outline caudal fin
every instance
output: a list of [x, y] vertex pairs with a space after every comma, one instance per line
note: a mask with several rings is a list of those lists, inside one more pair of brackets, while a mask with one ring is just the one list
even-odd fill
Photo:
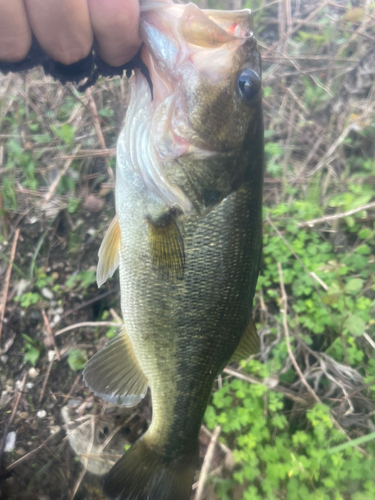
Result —
[[194, 451], [181, 456], [173, 461], [159, 454], [145, 439], [140, 438], [114, 466], [109, 472], [104, 483], [104, 493], [110, 500], [189, 500], [199, 452], [198, 443]]

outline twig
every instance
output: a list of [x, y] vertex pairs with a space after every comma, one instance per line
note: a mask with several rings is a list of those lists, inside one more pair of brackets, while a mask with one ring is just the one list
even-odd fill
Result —
[[305, 378], [295, 358], [291, 348], [289, 332], [287, 320], [287, 312], [288, 308], [287, 297], [283, 280], [282, 268], [280, 263], [278, 261], [277, 265], [279, 274], [280, 286], [282, 297], [282, 301], [283, 307], [282, 311], [283, 317], [283, 324], [286, 341], [288, 353], [291, 360], [301, 381], [308, 391], [316, 401], [320, 403], [321, 401], [314, 391], [308, 383]]
[[51, 341], [54, 346], [56, 358], [60, 361], [61, 359], [61, 357], [57, 347], [56, 343], [50, 324], [47, 316], [44, 309], [42, 309], [42, 313], [47, 332], [48, 336], [49, 336]]
[[239, 379], [250, 383], [255, 384], [265, 385], [262, 381], [248, 375], [240, 372], [231, 368], [226, 367], [223, 371], [223, 372], [227, 374], [235, 377]]
[[115, 427], [106, 439], [102, 445], [98, 448], [97, 452], [100, 456], [102, 453], [104, 449], [110, 442], [119, 430], [123, 429], [137, 414], [138, 412], [136, 411], [131, 414], [121, 425]]
[[215, 447], [221, 431], [221, 426], [217, 426], [215, 428], [209, 445], [204, 459], [199, 479], [198, 484], [195, 500], [201, 500], [203, 496], [204, 487], [211, 465], [214, 455]]
[[[209, 475], [208, 473], [208, 478], [215, 477], [219, 476], [220, 472], [222, 472], [223, 468], [223, 466], [221, 465], [216, 468], [210, 471]], [[198, 480], [197, 482], [193, 483], [192, 488], [193, 492], [194, 491], [197, 489], [199, 482]]]
[[[106, 146], [105, 141], [101, 127], [98, 113], [95, 101], [92, 95], [90, 88], [86, 90], [86, 94], [88, 97], [88, 102], [94, 123], [95, 130], [99, 140], [100, 145], [103, 149], [107, 149]], [[111, 179], [114, 180], [114, 175], [112, 170], [108, 161], [108, 154], [105, 158], [106, 165], [108, 174]]]
[[96, 302], [97, 301], [101, 300], [107, 296], [112, 294], [116, 292], [115, 288], [107, 291], [102, 294], [98, 295], [93, 298], [82, 303], [76, 307], [68, 310], [64, 312], [61, 316], [60, 320], [67, 316], [68, 316], [89, 305]]
[[310, 272], [301, 259], [281, 233], [273, 223], [269, 216], [267, 216], [267, 220], [276, 233], [282, 240], [287, 247], [293, 255], [298, 261], [301, 265], [307, 274], [312, 278], [312, 282], [315, 289], [320, 298], [322, 298], [320, 291], [316, 285], [314, 280], [318, 281], [318, 282], [326, 291], [326, 284], [319, 279], [315, 273]]
[[36, 448], [32, 450], [28, 453], [11, 464], [6, 468], [7, 472], [18, 466], [19, 464], [23, 462], [29, 458], [34, 454], [44, 447], [47, 443], [48, 442], [60, 432], [61, 432], [62, 428], [60, 428], [56, 433], [52, 434], [43, 442]]
[[121, 324], [122, 326], [123, 322], [120, 317], [113, 308], [110, 308], [110, 312], [113, 317], [120, 326]]
[[12, 423], [18, 407], [22, 394], [24, 390], [27, 378], [27, 372], [25, 372], [23, 378], [22, 382], [21, 387], [18, 391], [18, 393], [9, 419], [5, 427], [4, 434], [1, 442], [0, 449], [0, 475], [1, 473], [1, 467], [2, 457], [4, 450], [9, 428], [10, 427]]
[[[83, 458], [84, 463], [84, 467], [77, 481], [71, 496], [69, 500], [74, 500], [74, 498], [85, 475], [87, 471], [88, 462], [88, 458]], [[95, 421], [94, 417], [92, 417], [91, 422], [91, 439], [85, 455], [90, 456], [94, 441], [95, 435]]]
[[2, 302], [0, 312], [0, 344], [1, 342], [2, 328], [5, 315], [6, 304], [7, 300], [8, 293], [11, 274], [14, 259], [18, 240], [20, 232], [19, 227], [15, 232], [11, 253], [9, 266], [8, 266], [4, 282], [5, 282], [3, 293]]
[[65, 404], [68, 399], [70, 398], [74, 391], [81, 377], [81, 374], [78, 374], [76, 378], [68, 393], [64, 398], [63, 400], [63, 404]]
[[375, 343], [367, 333], [365, 332], [363, 335], [363, 336], [367, 341], [373, 348], [374, 350], [375, 348]]
[[362, 116], [355, 121], [352, 121], [343, 131], [336, 141], [333, 143], [325, 154], [316, 167], [309, 172], [308, 175], [310, 177], [318, 172], [326, 163], [336, 150], [344, 141], [350, 132], [356, 127], [357, 123]]
[[114, 148], [87, 150], [80, 150], [80, 152], [73, 156], [71, 155], [60, 156], [59, 159], [78, 159], [92, 157], [115, 157], [116, 155], [116, 150], [117, 149]]
[[301, 404], [306, 405], [306, 400], [296, 394], [292, 391], [279, 385], [273, 385], [267, 384], [266, 380], [262, 381], [254, 378], [246, 374], [240, 372], [231, 368], [226, 367], [223, 372], [235, 377], [241, 380], [251, 383], [260, 385], [264, 385], [270, 389], [282, 393], [286, 397], [290, 399], [295, 402], [297, 402]]
[[52, 183], [50, 186], [49, 190], [44, 199], [42, 206], [45, 206], [51, 199], [54, 195], [58, 187], [59, 183], [61, 179], [66, 173], [75, 157], [76, 154], [79, 150], [81, 146], [79, 144], [74, 150], [72, 156], [69, 157], [65, 163], [63, 167], [59, 172], [56, 178]]
[[314, 278], [322, 287], [326, 292], [329, 288], [327, 284], [318, 276], [317, 276], [315, 272], [310, 272], [310, 276]]
[[40, 404], [43, 399], [46, 387], [51, 371], [53, 363], [55, 359], [55, 356], [53, 356], [48, 366], [47, 370], [43, 384], [40, 396], [38, 401]]
[[88, 327], [96, 327], [100, 326], [119, 327], [118, 323], [112, 322], [104, 321], [102, 322], [87, 322], [77, 323], [73, 325], [71, 325], [60, 330], [55, 333], [55, 337], [62, 334], [75, 329], [77, 328]]
[[[232, 453], [232, 452], [229, 447], [228, 447], [223, 443], [219, 441], [218, 440], [218, 444], [222, 450], [225, 454]], [[212, 437], [212, 433], [208, 428], [203, 425], [202, 424], [201, 428], [205, 434], [207, 434], [211, 439]]]
[[298, 227], [312, 227], [316, 224], [320, 223], [340, 219], [352, 215], [361, 211], [370, 209], [375, 207], [375, 201], [370, 203], [366, 204], [356, 208], [348, 211], [319, 218], [303, 222], [298, 223]]

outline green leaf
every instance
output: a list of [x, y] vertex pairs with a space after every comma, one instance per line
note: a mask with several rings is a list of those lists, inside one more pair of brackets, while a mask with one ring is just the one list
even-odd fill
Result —
[[68, 145], [71, 144], [74, 138], [75, 131], [75, 127], [72, 126], [66, 123], [65, 124], [59, 125], [51, 125], [51, 128], [55, 135]]
[[31, 346], [29, 346], [27, 351], [24, 357], [23, 362], [25, 363], [30, 362], [34, 367], [36, 364], [36, 363], [40, 356], [40, 351], [38, 348]]
[[264, 98], [267, 98], [271, 96], [273, 92], [273, 91], [272, 87], [266, 86], [265, 88], [264, 86], [263, 92]]
[[345, 326], [350, 333], [356, 336], [359, 336], [363, 334], [366, 328], [366, 323], [360, 317], [355, 315], [351, 315], [346, 322]]
[[102, 108], [98, 113], [100, 116], [105, 117], [110, 117], [114, 116], [114, 110], [110, 108]]
[[359, 278], [356, 278], [352, 279], [345, 284], [345, 291], [349, 293], [356, 293], [362, 289], [363, 285], [363, 280]]
[[358, 246], [355, 251], [360, 254], [363, 255], [369, 255], [371, 252], [371, 248], [367, 245], [365, 244], [361, 244], [363, 245]]
[[346, 216], [345, 218], [344, 216], [344, 219], [347, 224], [349, 228], [353, 227], [355, 223], [355, 219], [354, 218], [350, 216]]
[[362, 239], [366, 239], [371, 237], [373, 233], [374, 232], [369, 229], [370, 228], [366, 228], [361, 230], [358, 232], [358, 237]]
[[39, 143], [47, 143], [51, 141], [51, 137], [50, 134], [46, 133], [44, 134], [34, 134], [32, 138], [34, 142]]
[[112, 327], [106, 332], [106, 336], [109, 340], [110, 339], [116, 336], [118, 332], [118, 328], [116, 327]]
[[68, 361], [70, 368], [74, 371], [82, 370], [85, 366], [87, 362], [87, 355], [85, 351], [77, 349], [72, 349], [69, 354]]

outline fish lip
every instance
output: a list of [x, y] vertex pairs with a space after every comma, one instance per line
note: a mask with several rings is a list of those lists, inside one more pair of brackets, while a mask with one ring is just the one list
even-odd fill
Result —
[[[190, 58], [194, 66], [193, 58], [199, 45], [195, 45], [195, 41], [187, 39], [182, 27], [189, 24], [189, 19], [184, 18], [187, 7], [195, 4], [175, 4], [171, 1], [161, 0], [141, 1], [140, 34], [143, 43], [150, 55], [152, 64], [158, 75], [167, 86], [175, 87], [179, 71], [172, 76], [170, 66], [181, 66]], [[250, 9], [243, 9], [235, 11], [218, 11], [214, 9], [200, 9], [207, 19], [215, 25], [218, 30], [225, 31], [229, 38], [225, 40], [220, 44], [211, 48], [220, 48], [229, 44], [235, 44], [229, 51], [234, 51], [246, 42], [255, 39], [253, 31], [253, 17]], [[160, 21], [160, 14], [152, 16], [155, 11], [166, 10], [172, 8], [180, 14], [171, 14], [172, 21], [166, 17], [167, 21]], [[233, 25], [237, 25], [232, 29], [227, 27], [228, 21], [224, 24], [223, 19], [228, 14], [233, 20]], [[151, 33], [159, 33], [161, 38], [157, 40]], [[170, 58], [175, 58], [174, 63]], [[237, 41], [239, 45], [235, 47]], [[144, 61], [147, 67], [148, 63]]]

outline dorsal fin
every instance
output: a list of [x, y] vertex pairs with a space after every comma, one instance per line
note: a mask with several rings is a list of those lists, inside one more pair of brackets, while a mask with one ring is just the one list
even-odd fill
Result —
[[117, 215], [115, 215], [104, 237], [98, 253], [99, 259], [97, 269], [97, 283], [99, 288], [105, 281], [113, 275], [119, 264], [119, 256], [121, 241], [121, 237], [120, 228]]

